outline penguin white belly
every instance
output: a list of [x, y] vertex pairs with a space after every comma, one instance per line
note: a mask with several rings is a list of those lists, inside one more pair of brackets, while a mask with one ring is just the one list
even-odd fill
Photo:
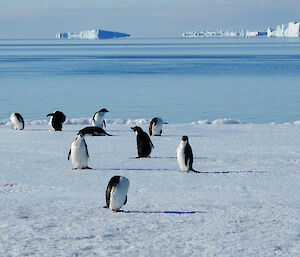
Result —
[[71, 158], [74, 168], [80, 169], [87, 168], [88, 166], [88, 157], [85, 145], [83, 141], [82, 142], [78, 142], [77, 140], [73, 142], [71, 146]]
[[157, 123], [156, 125], [152, 126], [152, 133], [154, 136], [158, 136], [162, 134], [160, 132], [162, 129], [163, 123]]
[[101, 115], [98, 113], [97, 112], [93, 120], [92, 121], [92, 125], [98, 127], [103, 128], [103, 121], [104, 119], [103, 115]]
[[185, 147], [183, 143], [181, 142], [178, 147], [177, 150], [177, 161], [179, 166], [181, 170], [187, 172], [188, 170], [188, 168], [186, 164], [185, 163], [185, 155], [184, 151]]
[[112, 210], [119, 210], [124, 204], [127, 194], [129, 186], [129, 181], [128, 179], [123, 177], [117, 185], [118, 186], [113, 187], [111, 191], [110, 200], [110, 204], [109, 209]]
[[10, 118], [11, 122], [11, 125], [12, 129], [17, 130], [21, 130], [23, 129], [23, 125], [18, 119], [15, 114], [12, 114]]

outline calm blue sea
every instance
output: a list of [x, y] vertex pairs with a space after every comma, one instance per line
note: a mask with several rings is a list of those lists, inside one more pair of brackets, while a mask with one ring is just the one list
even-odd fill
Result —
[[0, 121], [8, 118], [12, 112], [20, 112], [25, 119], [45, 119], [46, 114], [55, 110], [62, 110], [69, 118], [90, 117], [96, 111], [104, 107], [110, 110], [107, 118], [121, 118], [125, 119], [150, 118], [158, 115], [170, 123], [183, 123], [206, 119], [213, 120], [220, 118], [238, 119], [244, 122], [263, 123], [275, 122], [279, 123], [300, 120], [300, 39], [259, 38], [255, 39], [138, 39], [125, 39], [90, 41], [64, 40], [0, 40]]

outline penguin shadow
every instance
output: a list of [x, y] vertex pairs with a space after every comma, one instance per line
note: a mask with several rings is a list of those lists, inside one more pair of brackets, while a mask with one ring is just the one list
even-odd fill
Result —
[[196, 214], [203, 214], [207, 212], [205, 211], [151, 211], [135, 210], [129, 210], [125, 211], [121, 211], [124, 213], [133, 214], [174, 214], [179, 215]]
[[93, 168], [92, 170], [109, 171], [174, 171], [174, 169], [166, 169], [168, 168], [162, 169], [146, 168]]
[[[26, 129], [26, 131], [49, 131], [49, 129], [47, 128], [43, 129]], [[25, 130], [25, 129], [24, 128], [24, 130]], [[50, 131], [51, 131], [51, 130], [50, 129]]]
[[[168, 135], [163, 135], [160, 137], [164, 137], [168, 138], [168, 137], [172, 138], [176, 137], [174, 138], [181, 138], [182, 137], [182, 133], [181, 135], [170, 134]], [[206, 136], [202, 135], [190, 135], [190, 137], [194, 137], [192, 138], [197, 137], [202, 138]]]
[[[171, 157], [151, 157], [151, 159], [177, 159], [177, 157], [173, 156]], [[205, 157], [193, 157], [195, 161], [195, 159], [203, 160], [207, 160], [209, 158]]]
[[235, 170], [237, 171], [230, 170], [226, 171], [226, 170], [224, 171], [199, 171], [196, 173], [203, 174], [233, 174], [250, 173], [269, 173], [265, 171], [261, 171], [245, 170]]

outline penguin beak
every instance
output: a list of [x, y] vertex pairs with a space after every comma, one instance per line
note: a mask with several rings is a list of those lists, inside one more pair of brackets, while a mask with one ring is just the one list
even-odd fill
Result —
[[50, 113], [46, 115], [48, 116], [46, 117], [53, 116], [53, 113]]

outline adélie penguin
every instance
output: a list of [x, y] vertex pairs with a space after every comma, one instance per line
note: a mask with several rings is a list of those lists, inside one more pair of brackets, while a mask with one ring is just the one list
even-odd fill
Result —
[[79, 133], [81, 133], [85, 135], [96, 136], [113, 136], [109, 134], [102, 128], [98, 127], [89, 126], [87, 127], [86, 127], [80, 130]]
[[149, 126], [149, 135], [152, 136], [161, 136], [162, 132], [162, 128], [164, 123], [162, 119], [158, 117], [156, 117], [152, 119]]
[[103, 108], [102, 109], [95, 113], [92, 119], [92, 126], [94, 126], [98, 127], [103, 128], [103, 124], [105, 128], [106, 126], [106, 124], [104, 119], [104, 115], [108, 112], [110, 112], [107, 109]]
[[12, 113], [10, 117], [11, 124], [11, 128], [14, 130], [23, 130], [25, 125], [24, 122], [24, 120], [22, 116], [18, 113]]
[[181, 141], [177, 149], [177, 161], [181, 170], [185, 172], [189, 172], [190, 171], [198, 173], [201, 173], [198, 171], [194, 170], [192, 166], [193, 164], [193, 154], [192, 149], [189, 143], [188, 137], [187, 136], [183, 136]]
[[126, 177], [122, 176], [113, 176], [110, 180], [107, 187], [106, 192], [106, 206], [103, 208], [108, 208], [113, 211], [116, 212], [120, 211], [120, 207], [121, 209], [127, 202], [127, 194], [129, 186], [129, 181]]
[[55, 131], [61, 131], [62, 129], [62, 125], [65, 121], [66, 120], [66, 116], [64, 115], [65, 114], [59, 111], [55, 111], [54, 113], [50, 113], [46, 116], [49, 117], [50, 115], [51, 119], [50, 117], [50, 122], [52, 126]]
[[130, 128], [135, 132], [137, 136], [136, 137], [137, 146], [138, 158], [149, 157], [150, 154], [152, 150], [153, 147], [154, 149], [154, 146], [148, 134], [142, 130], [142, 128], [136, 126]]
[[88, 163], [89, 155], [87, 145], [85, 141], [85, 135], [79, 132], [76, 139], [75, 139], [71, 145], [71, 148], [68, 155], [68, 159], [69, 161], [71, 157], [72, 164], [74, 168], [74, 170], [79, 169], [90, 169], [92, 168], [88, 167]]

